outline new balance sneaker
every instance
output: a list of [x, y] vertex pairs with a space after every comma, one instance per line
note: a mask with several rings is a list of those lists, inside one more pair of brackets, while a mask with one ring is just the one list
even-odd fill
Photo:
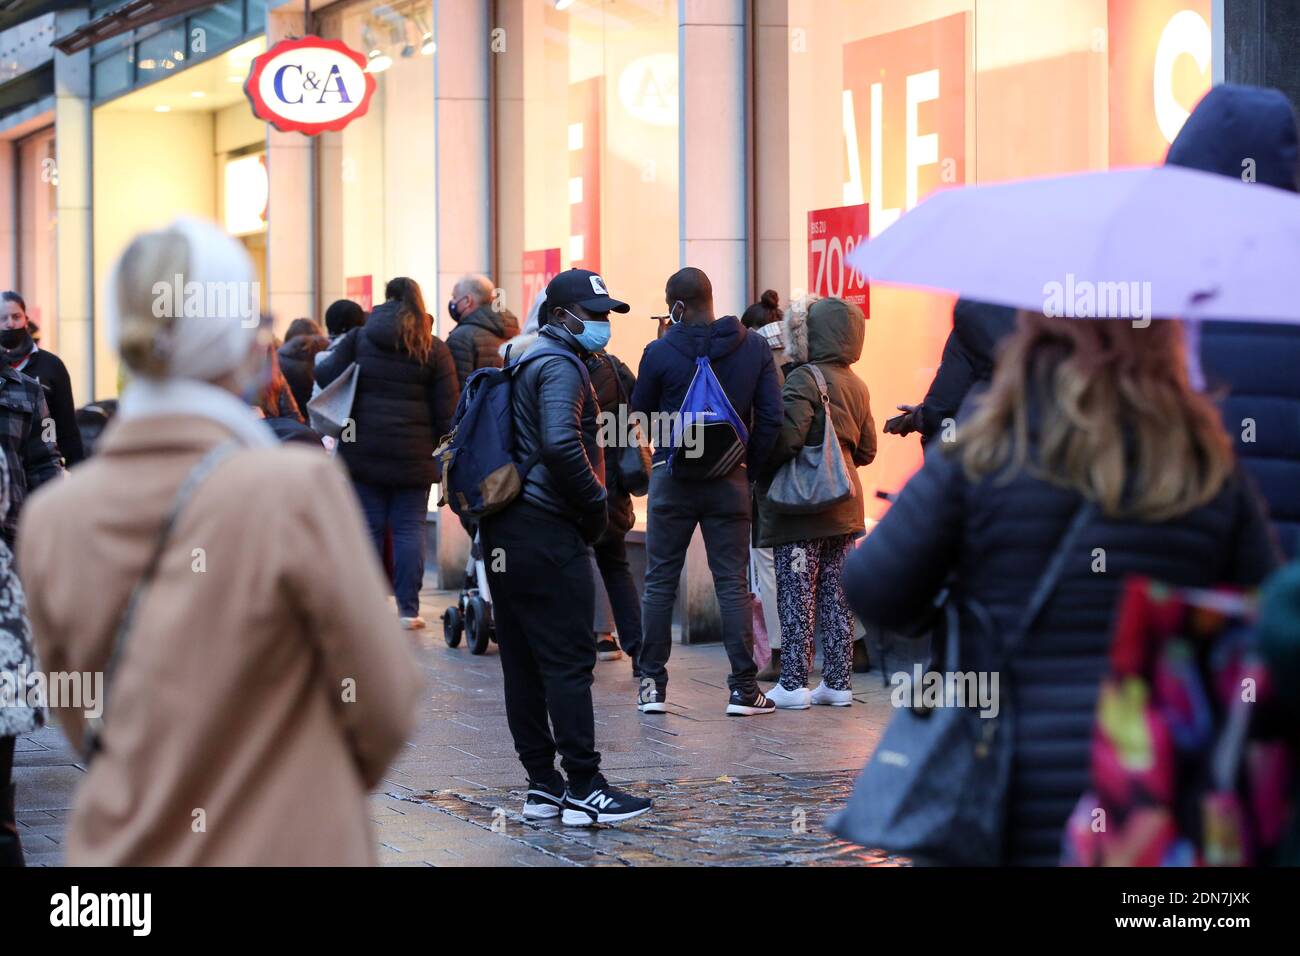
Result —
[[556, 782], [549, 784], [537, 782], [530, 780], [522, 815], [526, 819], [531, 820], [552, 819], [560, 815], [567, 792], [562, 780], [557, 778]]
[[852, 704], [852, 689], [834, 690], [828, 687], [823, 680], [816, 688], [811, 691], [810, 698], [812, 704], [830, 706], [848, 706]]
[[777, 706], [761, 692], [756, 689], [747, 695], [738, 690], [733, 690], [725, 712], [729, 716], [752, 716], [773, 713]]
[[779, 683], [766, 692], [767, 699], [779, 709], [801, 710], [810, 708], [810, 691], [806, 688], [799, 688], [795, 690], [787, 690]]
[[642, 678], [638, 694], [638, 710], [643, 713], [663, 713], [667, 712], [666, 701], [666, 688], [657, 687], [652, 678]]
[[651, 809], [652, 800], [633, 795], [608, 785], [602, 777], [598, 775], [589, 793], [581, 796], [569, 791], [564, 798], [562, 823], [567, 826], [591, 826], [597, 824], [615, 824], [640, 816]]
[[602, 636], [598, 636], [597, 645], [597, 656], [599, 661], [609, 661], [621, 659], [623, 655], [616, 640], [612, 634], [605, 634]]

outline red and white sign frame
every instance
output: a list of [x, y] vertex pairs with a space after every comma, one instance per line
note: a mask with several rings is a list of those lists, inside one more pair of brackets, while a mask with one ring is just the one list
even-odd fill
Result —
[[[367, 61], [363, 54], [349, 47], [340, 40], [310, 35], [282, 40], [254, 58], [244, 85], [244, 91], [250, 102], [255, 115], [269, 123], [281, 132], [297, 132], [310, 136], [341, 130], [354, 120], [366, 114], [377, 85], [374, 75], [366, 71]], [[354, 109], [344, 115], [325, 122], [315, 123], [292, 119], [277, 111], [261, 94], [262, 75], [272, 64], [286, 54], [301, 50], [328, 50], [342, 55], [356, 64], [364, 79], [364, 93]]]

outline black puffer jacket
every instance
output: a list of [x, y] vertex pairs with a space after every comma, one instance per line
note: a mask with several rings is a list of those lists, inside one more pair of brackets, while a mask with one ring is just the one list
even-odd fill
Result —
[[[628, 402], [636, 380], [630, 369], [616, 357], [604, 351], [587, 356], [586, 363], [600, 413], [621, 424], [626, 414], [620, 416], [620, 406]], [[608, 499], [609, 533], [625, 536], [636, 523], [631, 497], [620, 485], [617, 479], [617, 471], [612, 462], [605, 474]], [[611, 458], [620, 451], [621, 445], [608, 452]]]
[[393, 487], [425, 487], [438, 480], [439, 474], [433, 453], [441, 437], [448, 432], [459, 396], [459, 384], [449, 349], [436, 335], [428, 359], [422, 363], [401, 348], [397, 338], [398, 302], [388, 301], [374, 309], [366, 325], [351, 331], [316, 365], [316, 380], [323, 388], [339, 377], [354, 359], [360, 369], [352, 416], [356, 424], [354, 441], [340, 443], [342, 456], [354, 481]]
[[[1300, 329], [1289, 325], [1223, 321], [1204, 324], [1200, 338], [1200, 357], [1209, 393], [1220, 399], [1224, 425], [1246, 467], [1260, 486], [1288, 557], [1300, 556]], [[1166, 163], [1239, 178], [1247, 167], [1254, 170], [1257, 184], [1296, 193], [1300, 139], [1294, 111], [1287, 97], [1278, 90], [1220, 84], [1203, 98], [1170, 147]]]
[[957, 302], [953, 315], [953, 328], [944, 346], [940, 365], [920, 408], [919, 427], [924, 444], [940, 431], [945, 419], [955, 419], [965, 398], [975, 386], [991, 379], [998, 343], [1015, 328], [1015, 309], [963, 299]]
[[456, 327], [448, 335], [447, 344], [455, 363], [458, 378], [462, 386], [472, 372], [483, 367], [502, 367], [502, 358], [499, 353], [500, 346], [507, 340], [520, 334], [518, 319], [509, 310], [496, 311], [485, 305], [461, 317]]
[[[528, 473], [520, 496], [524, 501], [576, 523], [589, 543], [595, 541], [605, 529], [606, 517], [603, 452], [599, 445], [597, 418], [599, 410], [594, 391], [577, 363], [558, 356], [531, 360], [514, 378], [512, 390], [515, 436], [515, 459], [522, 462], [536, 453], [539, 457]], [[586, 355], [568, 337], [547, 326], [520, 358], [537, 349], [564, 349], [583, 359]]]
[[[1097, 518], [1081, 532], [1058, 585], [1026, 641], [999, 677], [999, 701], [1014, 712], [1012, 777], [1007, 808], [1006, 863], [1052, 865], [1059, 859], [1063, 825], [1089, 780], [1090, 743], [1099, 681], [1107, 665], [1115, 604], [1123, 581], [1130, 575], [1145, 575], [1173, 585], [1207, 586], [1223, 582], [1256, 585], [1277, 565], [1275, 544], [1250, 481], [1240, 472], [1211, 503], [1175, 520], [1155, 523]], [[915, 620], [953, 570], [962, 595], [990, 611], [997, 633], [986, 636], [966, 613], [962, 620], [961, 671], [999, 670], [994, 644], [1013, 627], [1081, 499], [1077, 494], [1021, 472], [1005, 483], [989, 478], [973, 484], [940, 442], [927, 451], [924, 467], [905, 485], [897, 501], [846, 563], [845, 592], [859, 617], [888, 627]], [[1105, 573], [1093, 571], [1099, 555], [1104, 555]]]

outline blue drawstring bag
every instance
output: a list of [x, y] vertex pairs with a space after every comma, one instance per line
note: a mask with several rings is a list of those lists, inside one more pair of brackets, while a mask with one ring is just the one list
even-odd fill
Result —
[[709, 480], [727, 475], [745, 460], [749, 436], [747, 428], [733, 407], [706, 356], [696, 357], [696, 370], [682, 403], [678, 416], [672, 420], [671, 439], [672, 453], [668, 460], [669, 473], [676, 478], [687, 480]]

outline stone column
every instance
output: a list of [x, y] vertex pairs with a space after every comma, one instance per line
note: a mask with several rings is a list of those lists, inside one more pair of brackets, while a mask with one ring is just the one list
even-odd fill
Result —
[[13, 141], [0, 139], [0, 289], [14, 288], [18, 286], [16, 253], [18, 197], [15, 192], [15, 166], [17, 159]]
[[[436, 154], [438, 289], [428, 305], [436, 317], [438, 332], [444, 339], [451, 329], [445, 306], [456, 278], [468, 272], [491, 273], [494, 220], [491, 171], [490, 66], [492, 25], [489, 0], [434, 0], [434, 29], [437, 48], [435, 99], [437, 141]], [[459, 587], [468, 555], [469, 542], [456, 516], [443, 506], [437, 520], [437, 565], [441, 587]], [[522, 36], [506, 34], [507, 49], [522, 42]]]
[[[311, 316], [321, 319], [322, 311], [316, 301], [315, 251], [316, 247], [315, 146], [313, 138], [295, 132], [281, 133], [267, 123], [267, 163], [269, 191], [266, 263], [267, 299], [278, 332], [282, 333], [292, 319], [298, 316]], [[287, 36], [304, 34], [304, 12], [300, 6], [289, 5], [267, 12], [266, 39], [268, 48]]]
[[[94, 320], [94, 278], [92, 200], [92, 120], [90, 55], [88, 50], [71, 55], [54, 52], [55, 90], [56, 158], [59, 182], [56, 194], [57, 233], [56, 242], [56, 304], [59, 354], [70, 374], [73, 392], [83, 402], [116, 392], [116, 382], [102, 380], [116, 369], [116, 357], [110, 354], [104, 334], [97, 335]], [[63, 36], [82, 25], [88, 18], [87, 10], [65, 10], [56, 14], [55, 36]]]
[[[712, 282], [716, 307], [721, 314], [741, 312], [751, 299], [749, 228], [749, 158], [747, 146], [747, 3], [742, 0], [679, 0], [679, 100], [680, 265], [703, 268]], [[689, 548], [679, 590], [677, 615], [680, 640], [684, 643], [715, 641], [721, 638], [721, 621], [701, 535], [697, 532]]]

